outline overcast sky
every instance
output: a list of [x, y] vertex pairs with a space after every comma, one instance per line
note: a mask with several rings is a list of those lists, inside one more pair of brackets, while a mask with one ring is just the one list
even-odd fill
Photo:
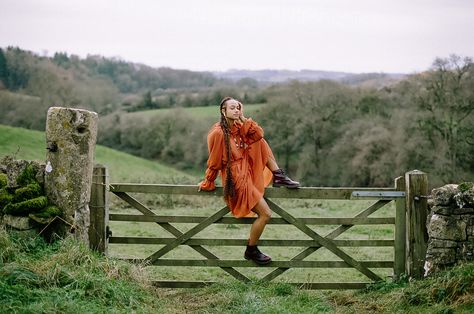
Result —
[[156, 67], [165, 66], [180, 69], [219, 71], [235, 68], [242, 69], [305, 69], [356, 72], [396, 72], [411, 73], [427, 70], [436, 56], [447, 57], [452, 53], [474, 57], [474, 1], [470, 0], [235, 0], [121, 0], [0, 0], [0, 47], [15, 46], [50, 56], [59, 51], [86, 57], [90, 53], [145, 64]]

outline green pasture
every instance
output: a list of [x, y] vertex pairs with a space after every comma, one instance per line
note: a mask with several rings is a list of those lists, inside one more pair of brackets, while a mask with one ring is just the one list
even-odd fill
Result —
[[[95, 154], [95, 162], [106, 165], [109, 171], [110, 179], [111, 182], [125, 182], [148, 183], [156, 182], [165, 183], [188, 183], [196, 182], [198, 179], [188, 174], [157, 162], [148, 160], [141, 158], [102, 146], [97, 144]], [[44, 132], [37, 131], [0, 125], [0, 158], [6, 155], [12, 155], [17, 159], [36, 160], [44, 162], [46, 157], [46, 149], [45, 136]]]
[[44, 132], [30, 130], [2, 125], [0, 125], [0, 157], [7, 155], [13, 155], [16, 159], [37, 160], [44, 161], [46, 153], [46, 145]]
[[[126, 114], [126, 118], [137, 119], [142, 121], [149, 120], [158, 115], [165, 114], [172, 112], [179, 113], [181, 110], [191, 115], [196, 118], [200, 119], [207, 118], [214, 118], [218, 120], [220, 116], [219, 113], [218, 106], [202, 106], [200, 107], [176, 108], [168, 108], [133, 112]], [[261, 110], [265, 104], [244, 104], [244, 114], [250, 117]]]

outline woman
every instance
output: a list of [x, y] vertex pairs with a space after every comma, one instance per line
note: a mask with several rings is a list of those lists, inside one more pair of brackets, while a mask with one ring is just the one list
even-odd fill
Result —
[[208, 142], [209, 156], [205, 178], [199, 185], [199, 190], [211, 191], [215, 189], [215, 180], [220, 170], [224, 187], [224, 198], [233, 215], [237, 217], [243, 217], [248, 215], [252, 212], [256, 213], [257, 217], [251, 227], [248, 243], [244, 257], [254, 261], [259, 264], [267, 264], [271, 262], [271, 258], [265, 254], [261, 253], [256, 245], [267, 223], [271, 217], [271, 210], [263, 197], [265, 186], [271, 182], [273, 173], [273, 187], [299, 188], [299, 183], [288, 178], [277, 164], [270, 147], [263, 137], [263, 129], [254, 121], [250, 118], [246, 118], [243, 113], [243, 105], [238, 101], [230, 97], [225, 97], [220, 104], [221, 121], [212, 127], [208, 135]]

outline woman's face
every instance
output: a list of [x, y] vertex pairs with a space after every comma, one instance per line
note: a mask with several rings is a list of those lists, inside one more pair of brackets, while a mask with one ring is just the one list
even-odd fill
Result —
[[233, 99], [227, 101], [224, 108], [223, 109], [225, 117], [232, 120], [238, 120], [241, 113], [241, 104], [235, 100]]

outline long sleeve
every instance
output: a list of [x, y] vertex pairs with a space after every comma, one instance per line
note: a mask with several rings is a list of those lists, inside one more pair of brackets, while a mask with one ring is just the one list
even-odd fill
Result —
[[263, 138], [264, 132], [262, 128], [254, 121], [250, 118], [248, 118], [243, 124], [241, 128], [240, 129], [240, 135], [248, 145], [249, 145]]
[[215, 180], [219, 172], [222, 168], [222, 163], [224, 147], [223, 134], [220, 128], [214, 128], [209, 132], [208, 137], [208, 145], [209, 157], [207, 163], [207, 168], [205, 174], [205, 180], [200, 183], [201, 190], [211, 191], [215, 189]]

